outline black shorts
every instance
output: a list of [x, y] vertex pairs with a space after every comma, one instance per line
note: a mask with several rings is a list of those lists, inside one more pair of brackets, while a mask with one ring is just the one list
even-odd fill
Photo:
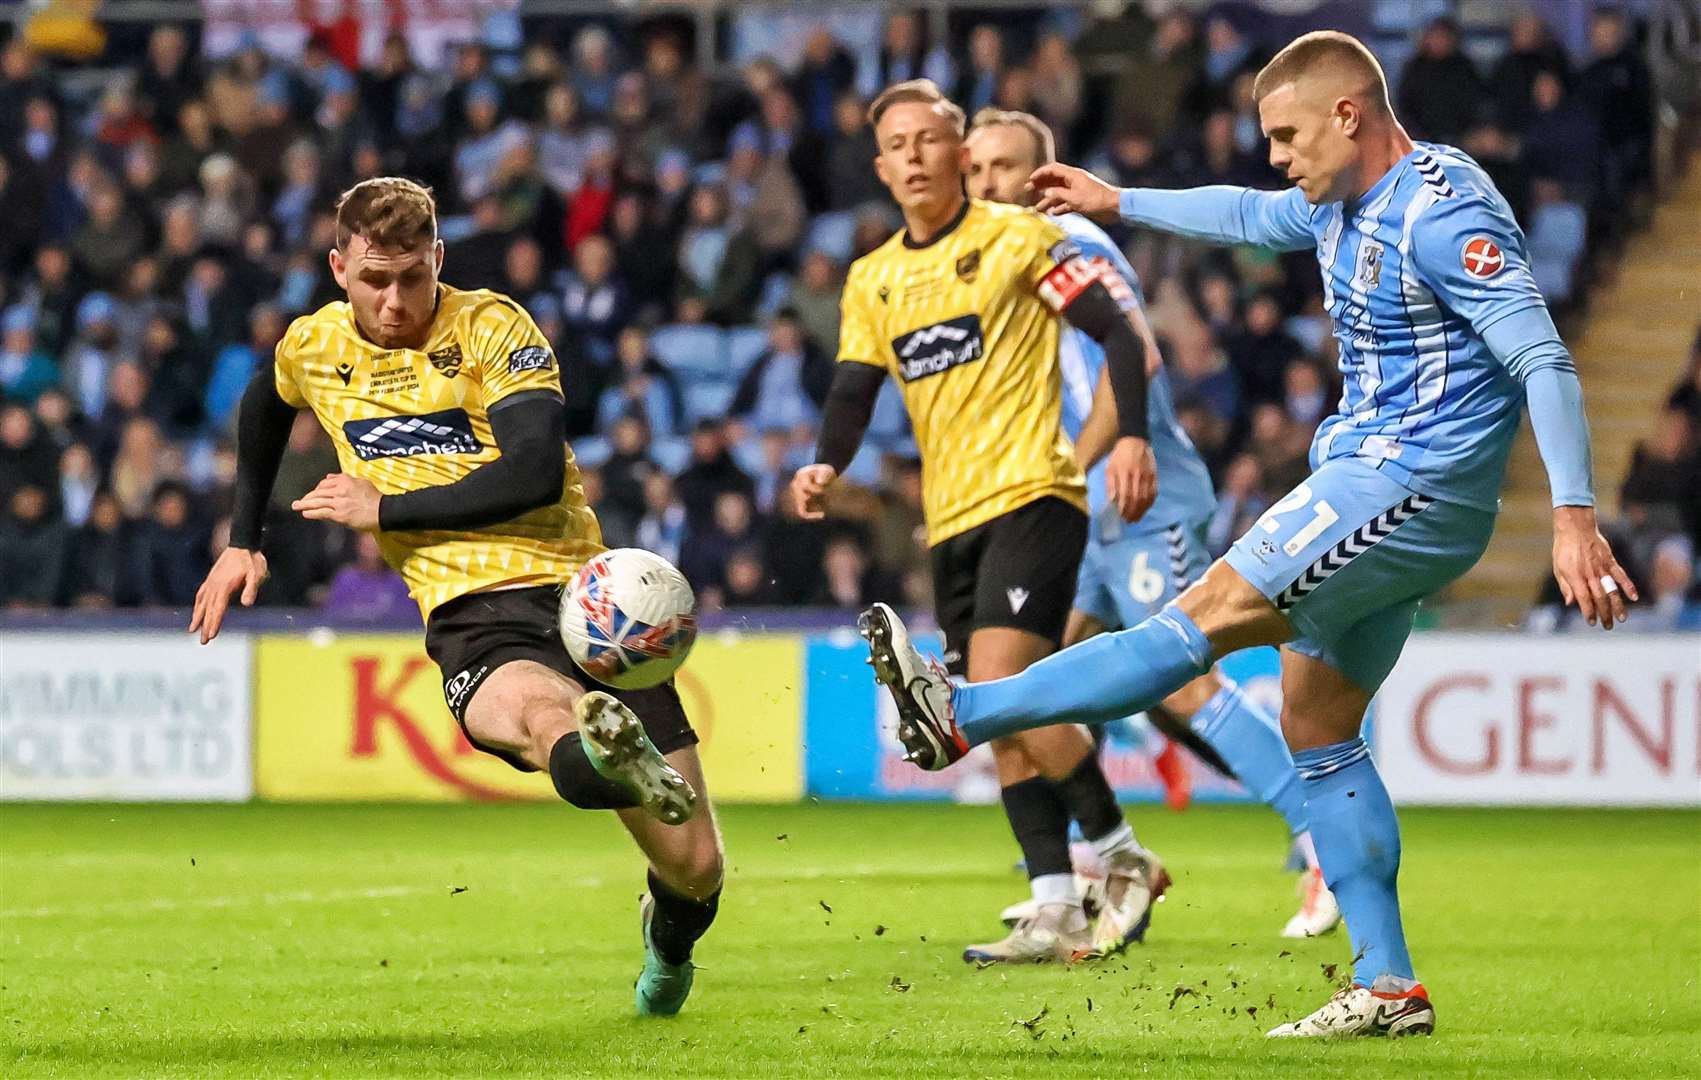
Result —
[[562, 674], [588, 688], [606, 691], [635, 712], [657, 750], [664, 754], [698, 743], [673, 682], [642, 690], [621, 690], [601, 684], [579, 669], [566, 650], [557, 627], [561, 587], [540, 586], [464, 594], [437, 607], [427, 621], [424, 648], [443, 674], [446, 703], [472, 745], [504, 760], [523, 772], [538, 770], [516, 754], [480, 744], [465, 727], [464, 709], [481, 683], [502, 665], [515, 660], [531, 660]]
[[1030, 631], [1059, 645], [1074, 597], [1079, 567], [1088, 534], [1088, 516], [1075, 506], [1054, 496], [1043, 497], [939, 543], [930, 550], [936, 617], [945, 640], [946, 664], [953, 675], [966, 675], [969, 636], [978, 628], [1007, 627]]

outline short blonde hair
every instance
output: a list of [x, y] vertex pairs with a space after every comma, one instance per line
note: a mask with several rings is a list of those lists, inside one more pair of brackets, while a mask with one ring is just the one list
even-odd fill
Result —
[[1253, 87], [1254, 100], [1260, 100], [1280, 87], [1321, 68], [1330, 67], [1359, 78], [1369, 94], [1370, 105], [1391, 116], [1387, 82], [1382, 67], [1370, 49], [1355, 37], [1339, 31], [1319, 30], [1301, 35], [1278, 52], [1256, 76]]
[[431, 189], [403, 177], [379, 177], [362, 181], [341, 195], [336, 204], [337, 247], [344, 251], [354, 236], [363, 236], [373, 246], [411, 251], [435, 242], [437, 235], [435, 204]]
[[1049, 164], [1056, 161], [1055, 139], [1049, 126], [1031, 113], [1015, 110], [1005, 110], [986, 106], [977, 112], [969, 128], [969, 133], [986, 128], [998, 126], [1010, 126], [1022, 128], [1033, 138], [1037, 165]]
[[868, 109], [867, 118], [871, 127], [876, 127], [887, 111], [894, 105], [905, 103], [920, 103], [934, 106], [950, 120], [957, 134], [962, 137], [965, 133], [966, 117], [961, 107], [950, 101], [931, 79], [922, 78], [903, 81], [889, 86], [874, 98]]

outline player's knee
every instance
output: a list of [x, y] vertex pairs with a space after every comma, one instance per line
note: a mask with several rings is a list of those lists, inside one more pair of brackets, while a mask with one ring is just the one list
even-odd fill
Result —
[[1217, 655], [1259, 645], [1278, 644], [1292, 637], [1292, 629], [1285, 618], [1261, 592], [1224, 561], [1218, 560], [1200, 580], [1182, 594], [1175, 603], [1210, 641]]
[[711, 830], [678, 854], [663, 870], [665, 882], [674, 890], [693, 899], [700, 900], [706, 899], [720, 889], [724, 875], [724, 861], [722, 848], [717, 835]]

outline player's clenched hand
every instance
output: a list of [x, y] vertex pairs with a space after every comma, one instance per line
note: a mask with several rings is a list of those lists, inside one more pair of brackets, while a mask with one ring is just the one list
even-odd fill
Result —
[[799, 469], [792, 480], [791, 492], [797, 506], [800, 517], [804, 520], [819, 520], [825, 516], [824, 494], [837, 477], [836, 469], [831, 465], [816, 463]]
[[1158, 483], [1154, 454], [1148, 441], [1136, 437], [1126, 436], [1117, 440], [1108, 457], [1106, 467], [1107, 493], [1126, 522], [1137, 522], [1151, 508], [1156, 496]]
[[1026, 185], [1036, 196], [1035, 208], [1042, 213], [1059, 214], [1074, 212], [1106, 220], [1114, 219], [1118, 212], [1119, 194], [1117, 189], [1083, 169], [1058, 163], [1041, 165], [1031, 175]]
[[199, 633], [200, 644], [206, 644], [218, 635], [232, 595], [239, 590], [242, 606], [252, 606], [268, 573], [266, 558], [258, 551], [231, 547], [222, 552], [196, 593], [190, 631]]
[[1554, 571], [1566, 605], [1576, 604], [1588, 623], [1608, 630], [1627, 619], [1627, 601], [1639, 600], [1636, 587], [1615, 557], [1609, 544], [1599, 531], [1593, 507], [1559, 507], [1554, 510], [1554, 534], [1553, 557]]
[[379, 528], [379, 511], [380, 493], [368, 480], [341, 473], [327, 475], [312, 491], [292, 503], [292, 508], [312, 520], [329, 520], [360, 530], [371, 531]]

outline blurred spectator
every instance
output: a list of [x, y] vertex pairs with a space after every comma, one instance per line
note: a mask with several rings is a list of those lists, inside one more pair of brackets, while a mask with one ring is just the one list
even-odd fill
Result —
[[928, 47], [921, 18], [913, 11], [898, 9], [887, 14], [880, 47], [870, 75], [861, 81], [860, 91], [870, 98], [881, 89], [894, 83], [926, 77], [943, 87], [953, 84], [952, 65], [948, 52], [941, 46]]
[[579, 96], [570, 84], [560, 83], [550, 87], [545, 94], [544, 126], [538, 140], [538, 156], [540, 172], [553, 191], [562, 198], [568, 198], [578, 189], [583, 179], [588, 153], [588, 136]]
[[599, 428], [611, 432], [621, 417], [636, 416], [652, 431], [670, 435], [681, 430], [686, 415], [678, 379], [650, 350], [648, 335], [639, 327], [628, 327], [619, 334], [615, 365], [607, 375], [608, 387], [602, 394], [598, 411]]
[[4, 516], [0, 518], [0, 604], [8, 608], [45, 608], [56, 602], [68, 552], [68, 529], [53, 517], [47, 492], [43, 487], [32, 483], [17, 487], [7, 496]]
[[880, 491], [880, 508], [873, 527], [873, 553], [875, 565], [879, 572], [891, 578], [900, 577], [908, 567], [924, 563], [927, 546], [923, 501], [922, 470], [919, 458], [896, 458], [890, 470], [890, 480]]
[[152, 494], [150, 515], [137, 529], [132, 556], [131, 575], [142, 604], [152, 606], [186, 607], [193, 602], [195, 593], [211, 564], [209, 528], [194, 518], [188, 489], [177, 481], [164, 481]]
[[603, 26], [591, 25], [579, 32], [573, 47], [575, 62], [572, 67], [574, 86], [587, 112], [593, 116], [605, 116], [611, 111], [617, 75], [613, 39]]
[[761, 432], [815, 424], [833, 378], [833, 361], [807, 338], [795, 309], [782, 309], [769, 324], [769, 347], [759, 356], [740, 381], [727, 414]]
[[143, 223], [124, 206], [122, 191], [104, 178], [90, 194], [88, 218], [72, 239], [71, 248], [76, 266], [92, 284], [102, 288], [111, 288], [117, 285], [130, 264], [142, 254], [147, 237]]
[[93, 453], [86, 444], [74, 443], [63, 451], [60, 456], [58, 492], [61, 516], [70, 527], [81, 527], [86, 522], [99, 487], [100, 471]]
[[828, 542], [823, 556], [818, 591], [809, 599], [812, 605], [843, 610], [861, 610], [877, 599], [874, 576], [868, 553], [861, 542], [852, 535], [839, 535]]
[[1537, 12], [1527, 10], [1514, 15], [1511, 22], [1509, 48], [1493, 68], [1489, 83], [1495, 92], [1499, 122], [1514, 130], [1525, 127], [1531, 117], [1533, 88], [1536, 76], [1544, 72], [1551, 73], [1564, 82], [1570, 78], [1570, 62], [1563, 49], [1554, 39], [1545, 21]]
[[1233, 85], [1242, 74], [1257, 71], [1269, 57], [1236, 25], [1237, 11], [1223, 6], [1208, 16], [1205, 23], [1203, 66], [1203, 88], [1213, 106], [1226, 106], [1231, 102]]
[[996, 25], [983, 23], [973, 27], [969, 34], [966, 61], [960, 73], [951, 97], [970, 116], [993, 103], [1005, 65], [1005, 45], [1002, 33]]
[[1581, 204], [1565, 196], [1564, 188], [1554, 179], [1541, 179], [1532, 184], [1532, 206], [1525, 217], [1528, 253], [1533, 278], [1548, 304], [1561, 314], [1571, 306], [1576, 289], [1576, 275], [1585, 252], [1588, 231], [1586, 210]]
[[1450, 16], [1433, 20], [1422, 32], [1416, 54], [1407, 62], [1398, 79], [1397, 110], [1402, 122], [1414, 138], [1455, 144], [1477, 117], [1486, 89], [1474, 64], [1461, 50], [1459, 26]]
[[154, 492], [165, 477], [165, 445], [158, 425], [147, 417], [135, 416], [114, 429], [117, 433], [115, 448], [107, 469], [112, 488], [127, 519], [139, 519], [147, 513]]
[[1286, 369], [1284, 379], [1284, 409], [1289, 419], [1309, 437], [1323, 418], [1332, 411], [1328, 393], [1328, 385], [1318, 365], [1305, 357], [1291, 362]]
[[1570, 99], [1559, 77], [1549, 72], [1541, 72], [1535, 77], [1532, 94], [1533, 115], [1524, 134], [1525, 155], [1532, 178], [1559, 181], [1570, 196], [1586, 203], [1592, 198], [1596, 188], [1601, 156], [1601, 138], [1599, 125], [1587, 109]]
[[1304, 481], [1310, 473], [1308, 458], [1312, 431], [1292, 422], [1281, 406], [1272, 404], [1260, 404], [1252, 410], [1248, 445], [1258, 460], [1269, 491], [1285, 493]]
[[660, 555], [678, 566], [686, 530], [686, 514], [683, 504], [676, 498], [672, 476], [658, 469], [649, 474], [645, 479], [643, 488], [645, 511], [637, 527], [637, 545]]
[[779, 603], [759, 548], [751, 546], [734, 549], [727, 558], [724, 575], [724, 585], [721, 589], [720, 603], [727, 608], [740, 608], [770, 606]]
[[878, 150], [873, 134], [866, 122], [864, 102], [856, 94], [844, 94], [837, 100], [834, 110], [834, 132], [827, 159], [825, 178], [830, 210], [844, 211], [883, 197], [886, 193], [871, 165]]
[[834, 357], [837, 351], [839, 320], [839, 299], [842, 283], [838, 267], [830, 256], [818, 249], [804, 255], [798, 278], [790, 294], [788, 305], [803, 328], [809, 342], [825, 356]]
[[1629, 472], [1620, 489], [1621, 509], [1628, 521], [1639, 531], [1682, 531], [1694, 540], [1701, 541], [1701, 444], [1690, 417], [1680, 408], [1668, 406], [1660, 413], [1653, 436], [1636, 444]]
[[1046, 33], [1036, 46], [1031, 62], [1032, 74], [1031, 92], [1035, 114], [1052, 129], [1055, 138], [1059, 157], [1064, 159], [1070, 150], [1069, 137], [1081, 113], [1085, 92], [1083, 75], [1067, 40], [1061, 33]]
[[44, 389], [35, 401], [34, 418], [43, 439], [57, 453], [86, 435], [88, 425], [67, 393], [61, 387], [55, 386]]
[[567, 328], [578, 336], [592, 359], [605, 365], [613, 358], [615, 339], [621, 329], [631, 319], [630, 304], [625, 283], [617, 276], [615, 250], [609, 239], [599, 234], [585, 238], [573, 252], [573, 270], [565, 274], [562, 291], [563, 314]]
[[749, 495], [745, 491], [727, 490], [716, 495], [713, 503], [711, 520], [702, 528], [688, 523], [679, 567], [698, 592], [725, 588], [725, 565], [734, 551], [754, 545], [757, 541], [754, 509]]
[[417, 609], [401, 576], [384, 563], [376, 535], [361, 531], [355, 537], [353, 562], [338, 570], [332, 579], [323, 604], [323, 610], [342, 618], [377, 623], [401, 622], [412, 617]]
[[613, 202], [615, 191], [616, 139], [606, 131], [599, 130], [590, 134], [585, 141], [585, 161], [581, 182], [568, 201], [568, 209], [563, 228], [563, 241], [568, 251], [573, 251], [584, 238], [602, 230]]
[[1178, 328], [1171, 330], [1170, 347], [1166, 352], [1178, 403], [1196, 402], [1203, 405], [1218, 418], [1226, 422], [1240, 416], [1241, 390], [1221, 351], [1202, 323]]
[[118, 337], [115, 319], [116, 311], [112, 298], [104, 292], [90, 292], [77, 306], [77, 337], [70, 345], [62, 362], [62, 385], [89, 415], [97, 415], [104, 409], [106, 389], [112, 370], [123, 359], [118, 352]]
[[679, 244], [678, 314], [686, 322], [711, 321], [727, 325], [748, 321], [759, 283], [760, 252], [753, 238], [743, 231], [734, 232], [729, 219], [725, 190], [714, 184], [697, 188], [690, 198], [688, 223]]
[[143, 401], [143, 410], [160, 424], [172, 439], [184, 439], [197, 434], [204, 424], [203, 397], [209, 378], [201, 353], [185, 335], [174, 314], [162, 310], [154, 314], [147, 323], [137, 364], [147, 383], [147, 391]]
[[78, 294], [71, 276], [72, 266], [69, 251], [59, 243], [47, 243], [37, 249], [34, 260], [34, 273], [21, 298], [21, 304], [34, 312], [36, 335], [39, 346], [51, 356], [60, 356], [69, 345], [78, 330], [74, 317], [78, 302]]
[[[1480, 119], [1466, 134], [1461, 146], [1484, 170], [1504, 197], [1519, 222], [1527, 222], [1530, 183], [1527, 163], [1516, 138], [1504, 124], [1492, 118]], [[1530, 107], [1526, 105], [1525, 112], [1531, 112]]]
[[1691, 538], [1681, 535], [1672, 535], [1664, 538], [1653, 548], [1648, 589], [1637, 606], [1636, 616], [1626, 625], [1640, 632], [1664, 633], [1701, 629], [1701, 598], [1695, 594], [1695, 547]]
[[1137, 124], [1147, 131], [1164, 133], [1171, 131], [1183, 111], [1187, 96], [1197, 82], [1203, 56], [1193, 15], [1183, 10], [1171, 10], [1158, 24], [1155, 32], [1147, 38], [1145, 54], [1121, 66], [1114, 93], [1113, 118], [1117, 127], [1126, 130], [1128, 125]]
[[805, 124], [814, 132], [824, 135], [833, 130], [835, 105], [841, 94], [853, 87], [856, 73], [854, 60], [826, 28], [816, 28], [806, 38], [802, 62], [794, 79], [795, 93]]
[[730, 492], [743, 494], [747, 500], [754, 500], [754, 485], [750, 477], [741, 470], [730, 455], [724, 421], [717, 419], [699, 420], [692, 434], [690, 464], [678, 475], [675, 486], [679, 497], [686, 510], [688, 531], [694, 534], [708, 528], [713, 517], [715, 504], [720, 495]]
[[610, 237], [615, 245], [616, 274], [628, 287], [634, 319], [659, 322], [671, 314], [675, 277], [675, 263], [672, 254], [676, 246], [676, 237], [658, 220], [645, 196], [629, 190], [617, 197], [611, 207], [608, 224]]
[[1207, 526], [1206, 544], [1213, 557], [1221, 557], [1240, 536], [1244, 535], [1272, 503], [1264, 485], [1262, 468], [1257, 457], [1249, 453], [1243, 453], [1234, 458], [1225, 470], [1217, 496], [1216, 509]]
[[1701, 330], [1699, 328], [1691, 346], [1691, 351], [1685, 376], [1673, 390], [1668, 398], [1668, 406], [1680, 409], [1688, 415], [1694, 432], [1701, 436]]
[[612, 453], [602, 464], [603, 496], [596, 507], [606, 543], [612, 547], [629, 546], [636, 542], [639, 526], [647, 510], [647, 482], [657, 468], [650, 456], [650, 429], [640, 415], [628, 414], [617, 419], [608, 427]]
[[54, 486], [57, 473], [57, 450], [41, 431], [34, 416], [24, 406], [14, 403], [0, 406], [0, 506], [9, 504], [13, 494], [19, 487], [32, 486], [47, 490]]
[[214, 432], [231, 432], [238, 403], [254, 373], [263, 364], [269, 363], [285, 329], [283, 313], [274, 305], [260, 304], [249, 315], [249, 335], [246, 341], [225, 346], [215, 357], [202, 403], [207, 427]]
[[50, 356], [38, 347], [35, 336], [35, 314], [21, 303], [5, 310], [0, 317], [0, 397], [30, 405], [43, 390], [57, 382], [58, 370]]
[[1654, 116], [1652, 80], [1646, 59], [1632, 37], [1624, 12], [1612, 7], [1597, 7], [1591, 19], [1589, 40], [1592, 59], [1581, 71], [1577, 88], [1603, 137], [1606, 150], [1605, 175], [1608, 197], [1623, 198], [1648, 184], [1652, 176]]
[[548, 336], [542, 325], [553, 310], [555, 318], [562, 320], [564, 326], [559, 302], [552, 293], [547, 293], [544, 278], [544, 259], [542, 247], [533, 236], [520, 235], [513, 238], [506, 248], [501, 290], [520, 302], [528, 311], [544, 333]]
[[120, 505], [111, 491], [103, 489], [96, 492], [90, 504], [87, 520], [79, 526], [70, 538], [70, 557], [67, 562], [67, 573], [62, 592], [66, 602], [78, 608], [109, 608], [129, 599], [124, 593], [129, 563], [129, 531]]
[[1248, 405], [1282, 401], [1286, 393], [1286, 374], [1291, 364], [1303, 354], [1303, 348], [1284, 330], [1279, 303], [1273, 294], [1266, 292], [1255, 297], [1247, 307], [1244, 332], [1229, 341], [1227, 350], [1243, 397]]
[[446, 245], [442, 279], [454, 287], [466, 289], [485, 288], [500, 280], [505, 268], [508, 248], [514, 238], [512, 233], [503, 226], [501, 201], [492, 193], [483, 197], [472, 205], [471, 232]]

